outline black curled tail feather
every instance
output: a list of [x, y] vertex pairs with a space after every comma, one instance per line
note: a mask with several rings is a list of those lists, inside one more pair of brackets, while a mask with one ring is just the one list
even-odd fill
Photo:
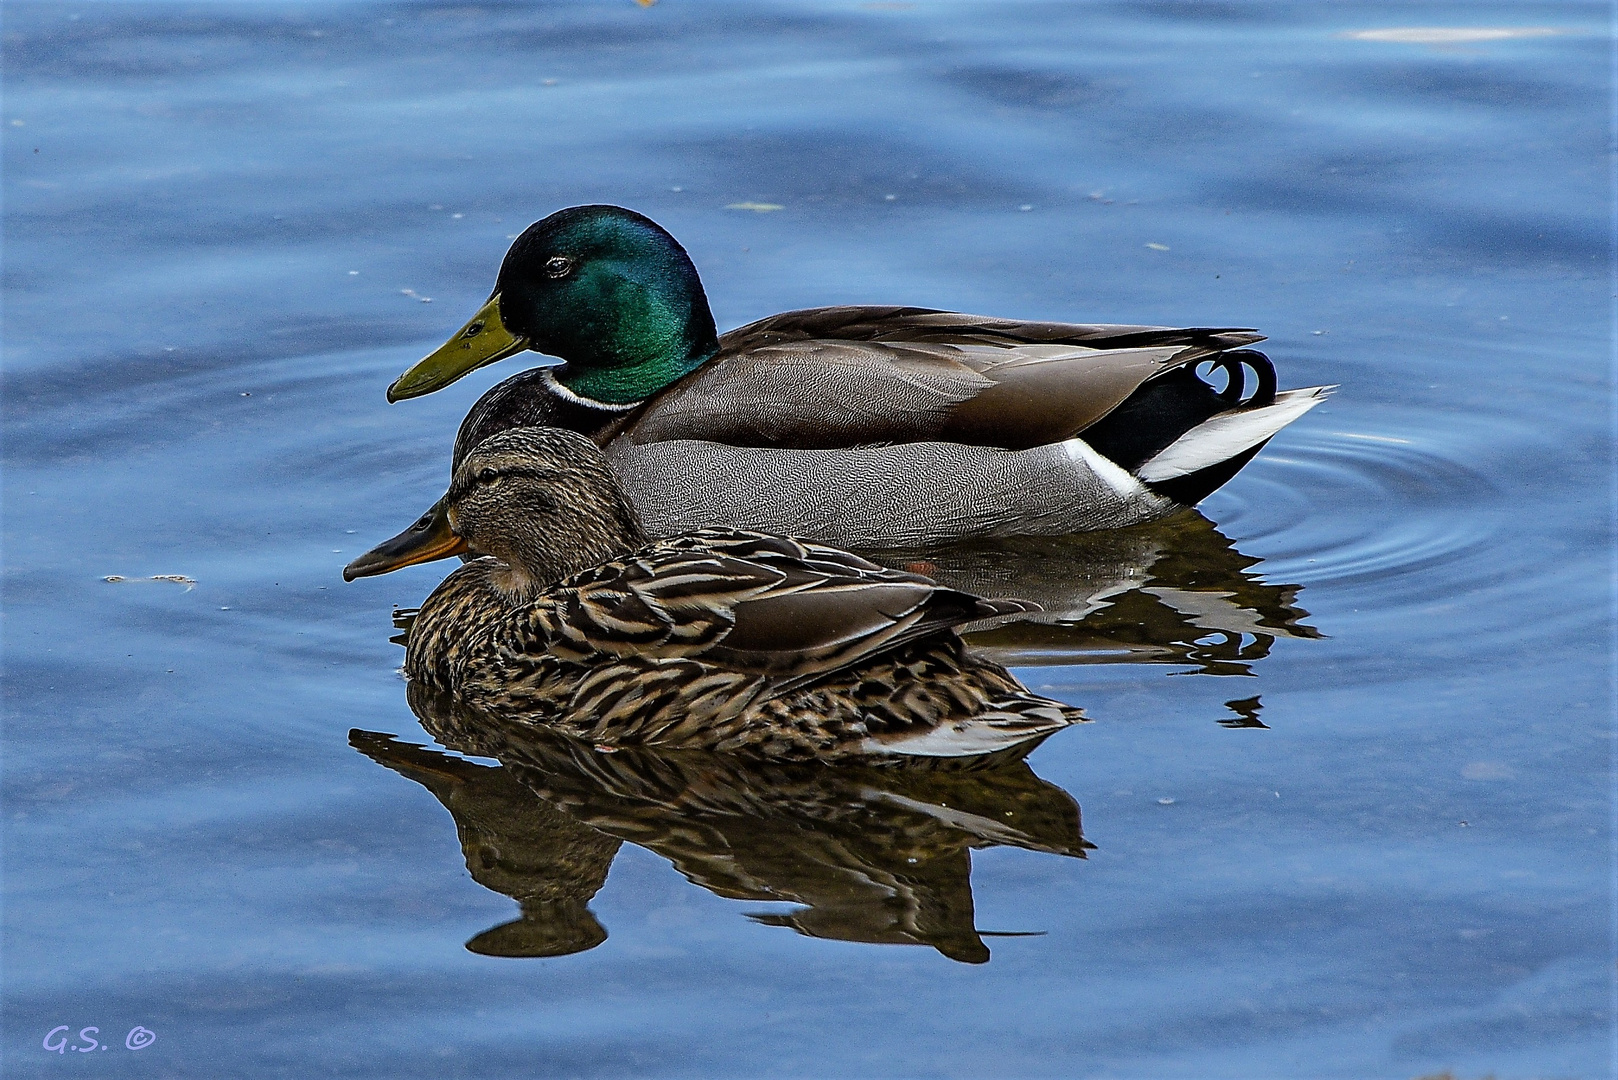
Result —
[[[1262, 351], [1238, 348], [1174, 369], [1144, 383], [1120, 405], [1079, 435], [1091, 448], [1132, 473], [1186, 433], [1217, 414], [1235, 408], [1259, 407], [1273, 403], [1277, 389], [1274, 366]], [[1218, 391], [1198, 374], [1197, 368], [1206, 363], [1226, 372], [1228, 385]], [[1246, 395], [1248, 370], [1252, 372], [1256, 385], [1251, 394]]]
[[[1274, 366], [1266, 354], [1253, 349], [1240, 349], [1219, 354], [1212, 362], [1227, 372], [1228, 384], [1219, 396], [1228, 403], [1227, 407], [1258, 407], [1274, 403], [1277, 390], [1277, 379]], [[1245, 368], [1250, 368], [1254, 374], [1256, 387], [1252, 395], [1244, 400], [1245, 386]]]

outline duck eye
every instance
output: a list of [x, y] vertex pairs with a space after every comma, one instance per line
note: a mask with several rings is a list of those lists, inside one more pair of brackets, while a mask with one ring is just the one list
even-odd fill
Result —
[[565, 256], [554, 256], [547, 261], [545, 265], [548, 276], [554, 279], [565, 277], [573, 268], [574, 260]]
[[495, 469], [487, 468], [482, 470], [478, 473], [476, 478], [479, 483], [486, 484], [490, 484], [496, 481], [499, 475]]

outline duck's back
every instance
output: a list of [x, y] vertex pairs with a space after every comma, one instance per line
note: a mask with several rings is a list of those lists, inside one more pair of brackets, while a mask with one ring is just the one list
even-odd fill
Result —
[[[1055, 535], [1153, 522], [1197, 501], [1234, 475], [1270, 436], [1319, 401], [1320, 389], [1276, 394], [1273, 368], [1263, 355], [1244, 348], [1262, 336], [1247, 330], [1026, 322], [915, 308], [841, 307], [789, 312], [725, 334], [717, 357], [653, 398], [602, 440], [654, 536], [709, 525], [806, 535], [855, 547], [891, 547], [1010, 535]], [[1197, 373], [1204, 361], [1224, 369], [1228, 385], [1217, 390]]]
[[960, 756], [993, 752], [1049, 733], [1079, 718], [1077, 711], [1028, 693], [1003, 668], [969, 657], [951, 628], [977, 619], [1032, 609], [1019, 601], [986, 601], [823, 545], [776, 536], [718, 530], [659, 542], [574, 576], [521, 603], [507, 602], [493, 588], [494, 560], [478, 559], [454, 572], [424, 605], [411, 632], [407, 673], [487, 709], [532, 720], [594, 743], [662, 745], [802, 758], [881, 755]]
[[1082, 711], [1029, 692], [1001, 666], [972, 657], [954, 633], [941, 631], [852, 666], [804, 680], [775, 677], [691, 658], [665, 659], [631, 655], [585, 663], [553, 654], [490, 648], [480, 660], [468, 665], [457, 692], [480, 708], [546, 727], [598, 746], [655, 746], [747, 754], [782, 760], [903, 757], [971, 757], [999, 752], [1043, 737], [1083, 719]]
[[691, 439], [759, 448], [834, 449], [878, 444], [941, 440], [1006, 449], [1025, 449], [1070, 438], [1104, 418], [1149, 381], [1202, 359], [1262, 339], [1253, 331], [1028, 322], [917, 308], [835, 307], [783, 313], [724, 334], [718, 356], [650, 400], [623, 435], [638, 443]]

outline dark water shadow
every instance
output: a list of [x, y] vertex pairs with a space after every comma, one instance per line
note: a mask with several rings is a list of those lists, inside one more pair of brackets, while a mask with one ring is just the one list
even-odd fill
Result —
[[428, 733], [456, 753], [499, 759], [501, 767], [486, 766], [383, 734], [354, 730], [349, 743], [375, 761], [426, 787], [452, 813], [470, 874], [480, 885], [518, 900], [521, 916], [468, 940], [471, 952], [506, 957], [560, 956], [596, 947], [608, 934], [588, 908], [622, 842], [630, 841], [670, 861], [689, 881], [723, 898], [801, 905], [792, 911], [750, 914], [749, 918], [818, 938], [869, 943], [926, 945], [959, 962], [986, 963], [991, 955], [974, 920], [970, 851], [1003, 845], [1082, 859], [1091, 846], [1082, 836], [1079, 806], [1065, 791], [1037, 777], [1023, 759], [1034, 744], [986, 758], [936, 760], [885, 766], [763, 763], [715, 753], [621, 748], [609, 753], [532, 725], [479, 713], [411, 684], [410, 704]]
[[1011, 596], [1038, 602], [1044, 611], [963, 634], [972, 650], [1006, 666], [1142, 663], [1188, 665], [1204, 675], [1252, 675], [1252, 664], [1268, 655], [1277, 638], [1321, 638], [1321, 631], [1306, 623], [1309, 613], [1295, 603], [1300, 586], [1268, 583], [1251, 571], [1261, 560], [1243, 554], [1202, 515], [1193, 511], [1157, 525], [1059, 537], [1024, 537], [904, 553], [867, 553], [875, 561], [924, 573], [951, 587], [990, 597]]

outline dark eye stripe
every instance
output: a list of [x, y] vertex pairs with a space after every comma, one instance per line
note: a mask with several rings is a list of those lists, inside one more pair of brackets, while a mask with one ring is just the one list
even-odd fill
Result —
[[471, 488], [481, 484], [490, 484], [499, 479], [510, 477], [522, 477], [545, 482], [555, 481], [560, 475], [553, 471], [521, 467], [498, 469], [481, 469], [464, 484], [458, 485], [454, 495], [461, 495]]

